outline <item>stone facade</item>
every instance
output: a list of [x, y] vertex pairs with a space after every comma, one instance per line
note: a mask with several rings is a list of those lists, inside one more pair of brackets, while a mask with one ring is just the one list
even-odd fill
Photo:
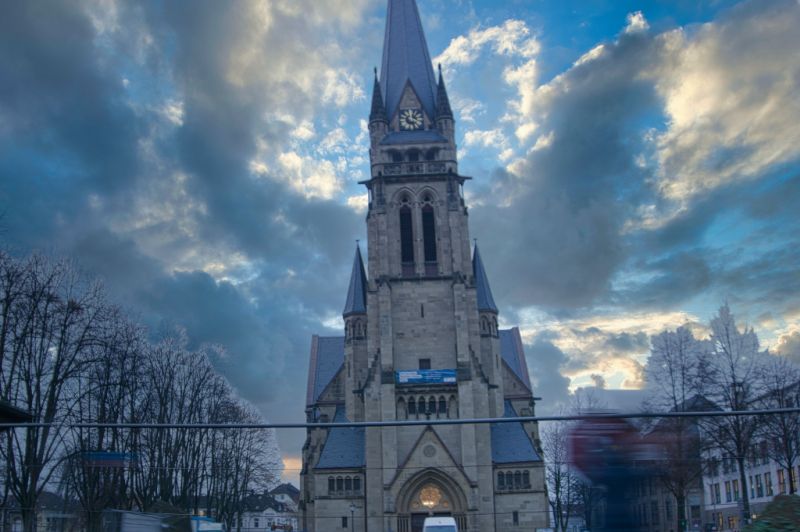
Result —
[[[534, 402], [518, 329], [499, 331], [495, 306], [479, 254], [470, 250], [468, 211], [462, 194], [466, 177], [458, 174], [454, 122], [441, 74], [436, 83], [414, 1], [390, 0], [381, 80], [376, 79], [369, 125], [371, 178], [364, 183], [369, 193], [367, 277], [358, 249], [344, 312], [345, 338], [313, 338], [306, 409], [309, 421], [381, 421], [422, 419], [509, 417], [534, 414]], [[453, 514], [463, 531], [528, 530], [548, 526], [548, 510], [537, 425], [533, 423], [500, 423], [496, 424], [430, 425], [350, 429], [310, 429], [303, 454], [301, 530], [317, 531], [337, 530], [417, 532], [426, 515]]]

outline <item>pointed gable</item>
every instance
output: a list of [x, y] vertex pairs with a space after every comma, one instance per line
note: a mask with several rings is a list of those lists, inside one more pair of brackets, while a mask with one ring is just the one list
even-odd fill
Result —
[[348, 291], [343, 314], [346, 317], [353, 314], [366, 314], [366, 286], [367, 280], [362, 258], [359, 247], [357, 245], [354, 259]]
[[307, 386], [306, 405], [310, 406], [314, 404], [342, 367], [344, 359], [344, 337], [320, 337], [315, 334], [312, 338], [312, 343], [309, 367], [309, 376]]
[[389, 0], [388, 5], [380, 83], [388, 117], [394, 116], [407, 83], [411, 84], [426, 114], [431, 118], [435, 117], [437, 85], [419, 14], [415, 0]]
[[497, 313], [498, 311], [492, 295], [488, 280], [477, 245], [475, 244], [473, 258], [473, 274], [475, 278], [478, 308], [479, 311], [489, 311]]

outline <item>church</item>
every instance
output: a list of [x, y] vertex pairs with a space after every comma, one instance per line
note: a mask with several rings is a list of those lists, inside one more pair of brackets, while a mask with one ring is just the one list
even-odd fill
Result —
[[[344, 336], [312, 336], [306, 400], [307, 422], [314, 423], [534, 416], [534, 397], [518, 328], [499, 329], [497, 308], [477, 245], [471, 248], [463, 189], [469, 177], [459, 175], [455, 137], [455, 122], [441, 70], [434, 71], [415, 0], [389, 0], [380, 73], [376, 71], [369, 118], [371, 178], [363, 183], [368, 192], [366, 269], [360, 248], [356, 250], [343, 312]], [[346, 530], [354, 532], [419, 532], [427, 515], [454, 516], [461, 532], [533, 530], [549, 526], [544, 467], [537, 423], [507, 422], [490, 424], [425, 424], [395, 427], [309, 428], [303, 454], [300, 530], [311, 532]]]

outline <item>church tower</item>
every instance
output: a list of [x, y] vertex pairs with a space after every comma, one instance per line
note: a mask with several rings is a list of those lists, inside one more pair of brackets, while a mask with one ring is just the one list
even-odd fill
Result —
[[[455, 138], [455, 123], [441, 69], [435, 75], [415, 0], [389, 0], [380, 76], [376, 70], [369, 118], [371, 179], [363, 182], [369, 192], [366, 271], [359, 247], [356, 251], [343, 314], [345, 337], [313, 337], [306, 402], [308, 421], [380, 421], [504, 417], [534, 414], [533, 395], [518, 328], [499, 330], [497, 309], [478, 248], [470, 249], [468, 214], [462, 190], [468, 178], [459, 174]], [[465, 531], [519, 530], [548, 526], [548, 512], [537, 424], [514, 423], [311, 429], [302, 454], [303, 525], [307, 531], [342, 529], [349, 518], [355, 530], [418, 532], [426, 515], [453, 515]]]

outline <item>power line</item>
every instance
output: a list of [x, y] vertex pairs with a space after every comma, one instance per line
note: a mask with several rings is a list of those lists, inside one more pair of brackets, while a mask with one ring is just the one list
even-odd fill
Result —
[[800, 413], [800, 407], [791, 408], [725, 411], [652, 413], [648, 412], [628, 413], [602, 413], [549, 416], [529, 416], [490, 418], [475, 418], [377, 421], [345, 422], [291, 423], [133, 423], [87, 422], [68, 423], [18, 422], [0, 423], [0, 429], [17, 428], [51, 428], [55, 427], [92, 429], [101, 428], [142, 429], [211, 429], [215, 430], [238, 429], [311, 429], [334, 428], [366, 428], [482, 424], [599, 420], [632, 419], [694, 418], [741, 416], [752, 416]]

